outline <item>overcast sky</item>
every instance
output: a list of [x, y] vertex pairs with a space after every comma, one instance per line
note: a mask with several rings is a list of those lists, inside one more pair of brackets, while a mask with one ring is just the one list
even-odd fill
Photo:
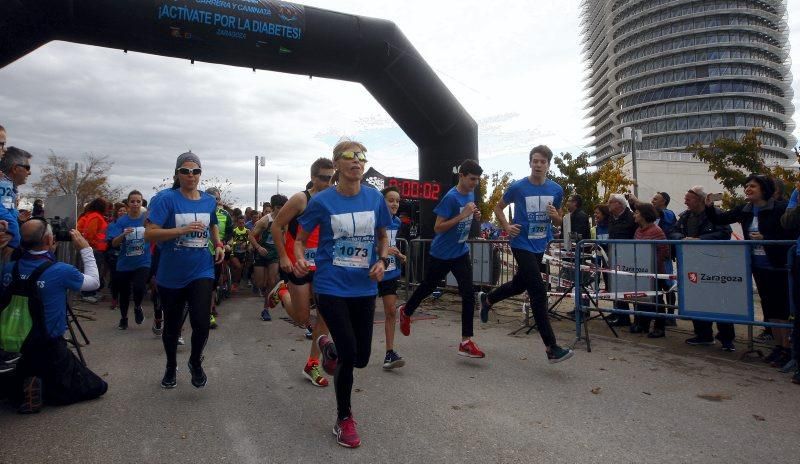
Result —
[[[289, 194], [301, 190], [308, 179], [308, 165], [319, 156], [329, 156], [333, 146], [342, 135], [361, 141], [368, 147], [370, 165], [386, 175], [417, 178], [417, 149], [370, 95], [359, 84], [202, 63], [58, 42], [53, 42], [0, 70], [0, 123], [8, 129], [8, 143], [31, 151], [36, 158], [31, 181], [37, 176], [36, 163], [52, 152], [77, 160], [87, 153], [109, 156], [113, 163], [111, 183], [149, 193], [163, 178], [171, 175], [177, 155], [190, 149], [201, 157], [205, 177], [217, 176], [231, 179], [240, 207], [253, 204], [254, 155], [265, 155], [268, 164], [259, 170], [259, 201], [264, 201], [276, 191], [276, 175], [283, 179], [281, 193]], [[556, 152], [581, 152], [590, 141], [586, 136], [583, 86], [584, 68], [580, 51], [578, 0], [505, 1], [490, 5], [483, 1], [457, 1], [311, 0], [303, 4], [360, 15], [383, 18], [395, 22], [477, 122], [480, 130], [480, 161], [486, 172], [510, 170], [517, 178], [527, 174], [527, 153], [534, 144], [546, 143]], [[789, 5], [796, 107], [800, 102], [800, 0], [790, 0]]]

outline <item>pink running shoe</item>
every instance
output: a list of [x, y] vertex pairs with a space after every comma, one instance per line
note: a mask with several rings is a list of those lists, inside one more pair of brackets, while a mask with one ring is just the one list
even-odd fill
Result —
[[342, 420], [337, 420], [337, 421], [333, 429], [333, 433], [336, 437], [337, 443], [342, 446], [350, 448], [355, 448], [361, 445], [361, 441], [356, 428], [356, 422], [352, 416], [352, 415]]

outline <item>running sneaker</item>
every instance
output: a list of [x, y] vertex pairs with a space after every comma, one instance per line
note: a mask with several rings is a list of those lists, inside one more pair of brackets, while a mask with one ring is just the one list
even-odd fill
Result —
[[23, 414], [31, 414], [40, 412], [43, 404], [42, 395], [42, 380], [38, 377], [26, 377], [23, 382], [23, 399], [18, 409], [18, 413]]
[[261, 317], [262, 321], [271, 321], [272, 319], [268, 308], [264, 308], [261, 313]]
[[267, 297], [268, 303], [269, 308], [271, 309], [277, 306], [280, 302], [280, 297], [279, 295], [282, 290], [286, 288], [285, 281], [279, 280], [275, 285], [269, 292]]
[[98, 303], [99, 299], [95, 296], [82, 296], [80, 300], [89, 303], [94, 304]]
[[183, 337], [181, 336], [179, 336], [177, 344], [180, 346], [186, 345]]
[[171, 389], [176, 387], [177, 383], [176, 375], [177, 373], [177, 367], [167, 367], [161, 382], [161, 387], [165, 389]]
[[390, 350], [386, 352], [383, 364], [383, 370], [391, 370], [395, 368], [399, 368], [405, 366], [405, 360], [400, 356], [393, 350]]
[[160, 319], [154, 319], [152, 330], [153, 334], [157, 336], [161, 336], [163, 332], [163, 321]]
[[313, 339], [313, 330], [311, 326], [310, 325], [306, 327], [304, 335], [306, 339], [311, 340]]
[[127, 330], [128, 328], [128, 319], [126, 318], [121, 318], [117, 327], [118, 330]]
[[733, 341], [724, 341], [720, 340], [722, 346], [722, 350], [726, 352], [734, 352], [737, 350]]
[[490, 309], [491, 311], [491, 306], [488, 300], [488, 294], [482, 291], [478, 293], [478, 299], [480, 306], [480, 316], [481, 322], [486, 323], [488, 322], [488, 317]]
[[485, 353], [481, 351], [473, 341], [471, 339], [463, 341], [459, 344], [458, 355], [473, 358], [485, 358]]
[[564, 349], [557, 345], [552, 345], [547, 353], [547, 358], [550, 363], [558, 363], [566, 360], [570, 358], [574, 355], [574, 351], [570, 349]]
[[335, 345], [328, 335], [323, 334], [318, 337], [317, 341], [317, 345], [321, 353], [323, 370], [330, 375], [334, 375], [338, 362], [338, 357]]
[[0, 365], [8, 365], [15, 364], [21, 357], [20, 353], [7, 352], [0, 349]]
[[215, 329], [217, 328], [217, 324], [215, 315], [211, 313], [210, 318], [210, 329]]
[[303, 370], [303, 374], [314, 386], [321, 387], [328, 387], [328, 380], [321, 374], [320, 369], [319, 361], [315, 360], [310, 360], [306, 365]]
[[355, 448], [361, 445], [361, 441], [356, 429], [356, 422], [352, 416], [337, 421], [333, 429], [333, 433], [336, 437], [337, 443], [342, 446], [350, 448]]
[[399, 325], [401, 333], [405, 336], [409, 336], [411, 330], [410, 325], [411, 327], [411, 317], [406, 314], [405, 310], [406, 304], [400, 304], [397, 309], [399, 316]]
[[202, 388], [206, 386], [208, 380], [206, 375], [202, 367], [202, 357], [200, 361], [194, 365], [193, 365], [192, 361], [189, 361], [188, 366], [189, 372], [191, 376], [191, 384], [196, 388]]
[[134, 309], [135, 321], [137, 325], [141, 325], [143, 322], [145, 318], [143, 310], [141, 307], [137, 307], [135, 308]]

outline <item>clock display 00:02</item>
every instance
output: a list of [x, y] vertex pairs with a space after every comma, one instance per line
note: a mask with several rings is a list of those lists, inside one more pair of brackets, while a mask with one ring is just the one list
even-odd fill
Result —
[[398, 178], [388, 178], [388, 186], [395, 186], [400, 192], [401, 198], [405, 199], [424, 200], [428, 200], [439, 201], [441, 192], [441, 184], [434, 182], [423, 182], [418, 180]]

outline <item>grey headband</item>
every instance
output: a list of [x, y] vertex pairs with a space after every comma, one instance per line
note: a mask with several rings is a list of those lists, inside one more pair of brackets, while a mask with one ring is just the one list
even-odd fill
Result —
[[190, 151], [178, 156], [176, 163], [175, 170], [179, 169], [184, 163], [188, 162], [192, 162], [197, 163], [198, 167], [202, 168], [199, 157]]

